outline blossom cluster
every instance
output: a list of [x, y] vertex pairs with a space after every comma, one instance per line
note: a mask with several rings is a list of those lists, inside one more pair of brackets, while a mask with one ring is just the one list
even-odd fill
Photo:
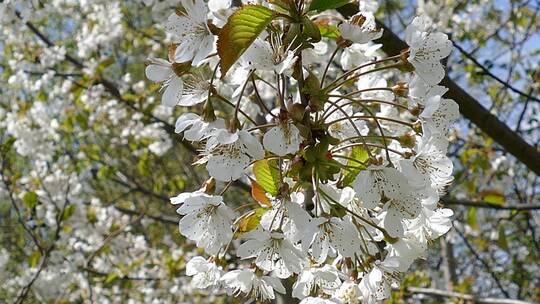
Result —
[[[379, 50], [382, 45], [374, 43], [384, 34], [375, 21], [376, 1], [360, 1], [359, 13], [346, 20], [328, 7], [320, 9], [315, 1], [261, 1], [234, 8], [229, 1], [182, 0], [182, 7], [171, 13], [164, 26], [172, 41], [167, 59], [152, 58], [145, 72], [149, 79], [162, 84], [164, 105], [187, 107], [176, 123], [176, 131], [201, 150], [195, 165], [204, 165], [211, 177], [198, 191], [182, 193], [170, 200], [182, 217], [179, 223], [180, 233], [206, 252], [207, 258], [198, 255], [188, 262], [186, 272], [194, 287], [265, 300], [276, 299], [276, 293], [287, 293], [281, 280], [293, 279], [292, 296], [306, 303], [376, 303], [389, 297], [391, 290], [399, 285], [399, 275], [407, 271], [416, 259], [424, 257], [429, 243], [450, 230], [452, 211], [438, 207], [439, 198], [452, 180], [452, 163], [446, 155], [449, 129], [458, 116], [457, 103], [443, 97], [447, 89], [439, 85], [445, 73], [441, 60], [450, 55], [451, 43], [445, 34], [434, 31], [428, 18], [416, 17], [404, 32], [408, 48], [396, 56], [386, 57]], [[251, 183], [252, 203], [225, 202], [226, 191], [235, 185]]]

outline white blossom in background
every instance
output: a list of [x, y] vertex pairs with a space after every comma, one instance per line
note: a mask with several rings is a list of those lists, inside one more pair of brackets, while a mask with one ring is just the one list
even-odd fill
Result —
[[[453, 212], [436, 205], [453, 179], [453, 164], [447, 156], [448, 134], [459, 113], [456, 102], [442, 97], [446, 90], [438, 84], [445, 74], [441, 60], [450, 54], [451, 44], [446, 35], [433, 30], [429, 20], [418, 16], [405, 32], [409, 48], [398, 58], [386, 58], [375, 41], [384, 34], [375, 22], [378, 1], [359, 1], [360, 13], [342, 22], [332, 17], [329, 23], [339, 31], [338, 38], [318, 37], [319, 29], [308, 33], [310, 24], [328, 13], [309, 12], [298, 32], [287, 32], [292, 26], [285, 10], [250, 39], [238, 33], [232, 38], [251, 40], [227, 73], [222, 66], [224, 49], [217, 48], [219, 31], [244, 8], [233, 6], [232, 1], [175, 0], [146, 0], [123, 4], [98, 0], [42, 3], [18, 1], [0, 3], [0, 23], [24, 26], [25, 20], [38, 20], [63, 8], [65, 33], [52, 39], [54, 45], [30, 43], [24, 49], [35, 51], [33, 62], [16, 52], [1, 70], [14, 70], [5, 83], [9, 86], [0, 106], [2, 141], [9, 137], [20, 163], [29, 166], [15, 181], [17, 200], [27, 201], [23, 224], [55, 246], [45, 258], [37, 248], [22, 248], [29, 261], [12, 276], [11, 254], [0, 248], [1, 291], [15, 296], [36, 276], [31, 294], [40, 302], [53, 301], [111, 303], [170, 303], [192, 301], [194, 294], [214, 303], [226, 295], [247, 301], [269, 301], [287, 293], [283, 281], [292, 284], [292, 296], [304, 303], [375, 303], [386, 299], [415, 260], [425, 257], [428, 246], [451, 229]], [[171, 189], [184, 192], [170, 199], [178, 215], [178, 236], [155, 228], [157, 221], [173, 222], [165, 213], [166, 206], [150, 206], [134, 197], [134, 191], [158, 197]], [[184, 168], [194, 180], [179, 181], [167, 165], [147, 167], [154, 160], [170, 156], [199, 168]], [[119, 189], [130, 190], [116, 197], [95, 198], [100, 179], [110, 179]], [[141, 183], [129, 174], [138, 170], [149, 176], [165, 172], [170, 181]], [[134, 60], [115, 53], [116, 46], [126, 42], [141, 53]], [[3, 27], [0, 36], [9, 45], [27, 32]], [[279, 10], [267, 1], [242, 1], [268, 10]], [[132, 31], [140, 23], [159, 23], [155, 30]], [[198, 190], [187, 190], [207, 173], [211, 178]], [[240, 24], [254, 30], [257, 17], [243, 19]], [[188, 147], [194, 155], [176, 154], [179, 143]], [[77, 140], [62, 142], [68, 132], [81, 132]], [[162, 87], [161, 105], [157, 86], [140, 80], [144, 76]], [[128, 146], [132, 154], [117, 156], [115, 151]], [[115, 88], [108, 82], [110, 75], [119, 74]], [[167, 60], [158, 58], [167, 53], [164, 44], [171, 44]], [[126, 160], [135, 160], [137, 168], [128, 168]], [[238, 189], [248, 190], [252, 197], [238, 193]], [[2, 184], [0, 198], [8, 198]], [[138, 8], [149, 6], [139, 16]], [[78, 52], [70, 51], [73, 42]]]
[[165, 26], [166, 30], [174, 36], [177, 43], [179, 43], [174, 54], [174, 61], [180, 63], [191, 61], [193, 65], [197, 66], [201, 64], [204, 59], [214, 50], [215, 37], [208, 28], [207, 21], [208, 8], [206, 3], [202, 0], [182, 0], [181, 3], [186, 12], [176, 13], [170, 15]]

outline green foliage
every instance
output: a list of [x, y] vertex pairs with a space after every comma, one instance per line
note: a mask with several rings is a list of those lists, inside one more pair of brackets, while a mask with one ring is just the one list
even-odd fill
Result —
[[261, 5], [248, 5], [243, 7], [230, 16], [226, 24], [219, 33], [218, 40], [218, 53], [221, 60], [220, 65], [222, 77], [224, 77], [230, 68], [249, 47], [259, 35], [276, 16], [276, 12]]
[[29, 209], [33, 209], [38, 203], [38, 197], [36, 193], [34, 192], [28, 192], [24, 194], [23, 198], [23, 202], [25, 206]]
[[309, 8], [310, 11], [314, 11], [321, 12], [326, 10], [338, 8], [347, 4], [351, 2], [351, 0], [313, 0]]
[[467, 224], [474, 230], [478, 230], [479, 228], [479, 226], [477, 220], [477, 208], [469, 208], [467, 211], [467, 217], [466, 215], [467, 220]]
[[73, 204], [66, 206], [63, 213], [62, 214], [62, 218], [61, 216], [62, 221], [64, 221], [68, 219], [73, 215], [76, 210], [77, 206]]
[[238, 229], [236, 237], [238, 237], [243, 234], [254, 230], [259, 226], [262, 215], [268, 211], [270, 209], [261, 208], [257, 208], [248, 215], [243, 218], [240, 222], [238, 226]]
[[38, 266], [42, 256], [40, 251], [39, 250], [35, 250], [28, 258], [28, 263], [30, 267], [34, 268]]
[[321, 36], [324, 37], [331, 39], [336, 40], [341, 34], [339, 30], [336, 26], [322, 23], [318, 23], [317, 25], [319, 29]]
[[275, 196], [279, 193], [279, 186], [280, 186], [278, 165], [276, 160], [265, 160], [256, 161], [253, 167], [253, 172], [256, 178], [257, 183], [268, 193]]
[[347, 168], [345, 171], [344, 177], [341, 183], [344, 186], [350, 186], [355, 180], [357, 175], [362, 171], [366, 169], [364, 163], [369, 159], [369, 155], [365, 149], [360, 146], [354, 146], [351, 151], [350, 158], [347, 163]]
[[503, 224], [500, 224], [499, 227], [498, 232], [497, 245], [502, 249], [508, 252], [509, 248], [508, 241], [507, 242], [506, 232]]

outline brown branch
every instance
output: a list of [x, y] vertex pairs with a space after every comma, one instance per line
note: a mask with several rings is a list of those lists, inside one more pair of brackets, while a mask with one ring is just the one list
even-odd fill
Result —
[[171, 217], [167, 217], [159, 216], [148, 214], [140, 213], [139, 211], [121, 207], [115, 206], [114, 208], [118, 211], [128, 215], [140, 216], [141, 215], [144, 217], [146, 217], [165, 224], [176, 225], [174, 226], [178, 225], [179, 220]]
[[484, 208], [488, 209], [503, 210], [514, 210], [523, 211], [532, 210], [536, 210], [540, 209], [540, 204], [522, 204], [509, 206], [507, 205], [498, 205], [486, 202], [478, 202], [466, 200], [461, 200], [450, 198], [442, 198], [441, 201], [444, 205], [459, 205], [469, 207]]
[[510, 299], [492, 298], [483, 298], [477, 297], [473, 295], [430, 288], [412, 287], [407, 287], [406, 292], [413, 294], [422, 294], [430, 296], [437, 298], [455, 298], [471, 302], [477, 304], [531, 304], [533, 303], [525, 301], [519, 300]]
[[[540, 176], [540, 152], [533, 146], [528, 143], [494, 115], [492, 114], [479, 102], [447, 76], [440, 83], [449, 89], [445, 96], [447, 98], [453, 99], [459, 106], [460, 111], [462, 115], [473, 123], [481, 130], [492, 138], [496, 142], [508, 152], [525, 165], [533, 172]], [[407, 44], [382, 23], [378, 22], [379, 26], [384, 29], [383, 36], [376, 42], [383, 43], [382, 50], [390, 56], [398, 55], [403, 50], [408, 48]], [[347, 5], [339, 9], [343, 16], [347, 17], [353, 15], [357, 12], [358, 7], [354, 5]]]
[[499, 278], [498, 274], [496, 274], [488, 263], [477, 253], [475, 249], [469, 242], [466, 237], [461, 230], [460, 230], [452, 223], [454, 230], [456, 231], [463, 241], [465, 245], [477, 260], [482, 264], [485, 269], [489, 274], [494, 281], [498, 288], [507, 298], [510, 297], [509, 294], [504, 288]]
[[466, 51], [459, 45], [456, 42], [452, 41], [456, 49], [467, 58], [483, 71], [484, 74], [489, 76], [501, 84], [505, 87], [518, 94], [528, 99], [533, 100], [540, 103], [540, 99], [524, 92], [516, 88], [507, 82], [500, 78], [494, 74], [487, 68], [483, 65], [475, 58], [471, 54]]

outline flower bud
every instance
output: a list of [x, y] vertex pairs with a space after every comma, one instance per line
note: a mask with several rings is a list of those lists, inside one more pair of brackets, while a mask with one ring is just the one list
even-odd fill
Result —
[[291, 118], [295, 121], [300, 122], [302, 121], [305, 115], [306, 111], [306, 109], [304, 105], [296, 103], [297, 104], [293, 104], [290, 108], [289, 114]]
[[202, 117], [205, 122], [212, 122], [216, 120], [216, 118], [213, 106], [209, 98], [205, 103], [203, 108]]
[[226, 121], [227, 123], [227, 127], [229, 131], [229, 132], [234, 133], [240, 128], [240, 123], [238, 119], [238, 118], [235, 117], [230, 120]]
[[339, 36], [336, 41], [337, 45], [342, 48], [346, 48], [351, 46], [354, 43], [351, 41], [346, 39], [341, 36]]
[[399, 137], [399, 141], [402, 146], [405, 147], [410, 148], [414, 148], [416, 144], [415, 137], [413, 134], [408, 133]]
[[210, 195], [214, 194], [216, 189], [216, 182], [214, 178], [213, 177], [209, 179], [203, 184], [203, 185], [201, 189], [207, 194]]
[[420, 121], [416, 121], [418, 122], [413, 123], [413, 129], [417, 134], [421, 134], [423, 131], [422, 125]]
[[356, 25], [358, 26], [362, 26], [366, 20], [366, 17], [362, 15], [358, 14], [353, 16], [352, 16], [350, 20], [350, 24]]
[[420, 105], [417, 105], [417, 106], [411, 109], [410, 112], [413, 115], [417, 117], [422, 113], [423, 109], [424, 108]]
[[403, 50], [400, 55], [400, 64], [398, 68], [400, 70], [404, 72], [411, 72], [415, 71], [415, 69], [413, 65], [408, 61], [409, 53], [410, 55], [410, 51], [408, 48], [407, 50]]
[[395, 95], [401, 97], [408, 97], [409, 89], [409, 87], [407, 83], [401, 82], [396, 85], [392, 87], [392, 90]]

